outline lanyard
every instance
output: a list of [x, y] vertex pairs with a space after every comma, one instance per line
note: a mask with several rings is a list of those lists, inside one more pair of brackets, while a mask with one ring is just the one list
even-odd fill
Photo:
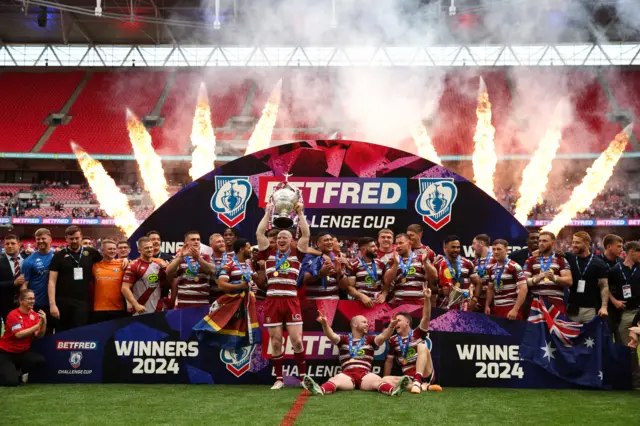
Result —
[[372, 268], [369, 268], [368, 264], [366, 263], [362, 257], [358, 257], [361, 263], [370, 277], [372, 278], [374, 283], [378, 281], [378, 277], [376, 263], [374, 258], [372, 261]]
[[350, 332], [348, 336], [349, 338], [349, 349], [350, 357], [352, 358], [356, 357], [361, 348], [365, 342], [367, 336], [363, 336], [358, 343], [355, 349], [355, 351], [353, 347], [353, 337], [351, 333]]
[[624, 273], [623, 268], [621, 263], [618, 264], [622, 276], [625, 282], [625, 284], [630, 285], [632, 279], [635, 273], [638, 268], [638, 266], [636, 265], [627, 279], [627, 277]]
[[[553, 254], [551, 254], [548, 259], [549, 260], [546, 259], [542, 256], [540, 256], [540, 268], [542, 272], [545, 272], [549, 270], [553, 258]], [[543, 265], [543, 259], [545, 263]]]
[[192, 265], [191, 260], [191, 256], [185, 256], [185, 260], [187, 264], [187, 268], [192, 274], [193, 275], [198, 275], [199, 271], [199, 266], [200, 268], [199, 262], [195, 261], [195, 265]]
[[460, 283], [461, 275], [462, 275], [461, 264], [461, 258], [459, 255], [456, 260], [457, 265], [457, 272], [453, 269], [449, 259], [448, 256], [445, 256], [445, 260], [448, 268], [456, 283]]
[[399, 265], [402, 272], [402, 276], [406, 278], [414, 257], [414, 253], [413, 250], [410, 254], [408, 259], [406, 263], [403, 262], [403, 258], [401, 256], [399, 259]]
[[498, 288], [502, 288], [502, 283], [501, 278], [503, 274], [504, 270], [506, 266], [509, 262], [510, 261], [509, 257], [507, 257], [504, 262], [501, 268], [497, 271], [496, 276], [496, 284]]
[[576, 254], [576, 264], [577, 270], [580, 276], [580, 279], [582, 279], [588, 268], [593, 260], [594, 254], [592, 253], [586, 266], [584, 270], [581, 271], [578, 262], [578, 257]]
[[70, 250], [69, 249], [67, 246], [66, 250], [67, 252], [76, 264], [78, 268], [79, 266], [80, 268], [80, 261], [82, 257], [82, 248], [80, 249], [80, 253], [77, 260]]
[[[327, 288], [328, 284], [328, 276], [324, 276], [326, 277], [322, 277], [322, 284], [325, 290]], [[333, 263], [335, 259], [335, 256], [333, 252], [330, 252], [329, 255], [331, 262]]]
[[276, 260], [275, 269], [273, 270], [277, 271], [280, 267], [288, 258], [290, 254], [290, 250], [288, 250], [281, 258], [279, 252], [276, 252]]
[[487, 270], [487, 265], [492, 255], [492, 250], [489, 250], [485, 259], [484, 263], [481, 268], [481, 259], [478, 259], [478, 271], [480, 278], [484, 277], [485, 274]]
[[403, 341], [401, 336], [398, 336], [400, 349], [402, 357], [402, 358], [406, 359], [411, 339], [413, 334], [413, 330], [411, 328], [405, 344], [403, 346]]
[[243, 265], [248, 269], [245, 269], [234, 254], [233, 259], [237, 267], [239, 268], [244, 279], [247, 283], [251, 282], [252, 277], [251, 276], [251, 272], [250, 267], [246, 264]]

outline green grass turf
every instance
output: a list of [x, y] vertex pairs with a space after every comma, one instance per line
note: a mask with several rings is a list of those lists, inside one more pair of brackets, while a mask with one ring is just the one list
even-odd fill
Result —
[[[265, 386], [127, 385], [28, 385], [17, 388], [0, 390], [0, 424], [55, 424], [128, 425], [136, 424], [175, 425], [203, 424], [224, 425], [279, 425], [299, 394], [299, 389], [290, 388], [279, 391], [271, 391]], [[305, 426], [372, 425], [397, 424], [445, 424], [485, 425], [506, 424], [531, 425], [549, 424], [570, 425], [629, 425], [638, 424], [640, 392], [575, 391], [571, 390], [531, 390], [448, 388], [442, 393], [430, 393], [419, 395], [404, 394], [399, 397], [389, 397], [371, 392], [344, 392], [322, 397], [309, 397], [296, 424]]]

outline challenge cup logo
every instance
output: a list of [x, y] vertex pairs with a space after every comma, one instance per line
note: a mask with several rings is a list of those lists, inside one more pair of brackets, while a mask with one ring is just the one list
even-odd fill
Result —
[[247, 203], [252, 194], [252, 188], [250, 183], [248, 177], [234, 176], [215, 176], [215, 184], [216, 190], [213, 195], [210, 203], [212, 209], [217, 215], [221, 222], [230, 227], [233, 227], [244, 220]]
[[419, 178], [420, 193], [416, 201], [415, 207], [417, 212], [423, 217], [423, 221], [433, 229], [437, 231], [451, 221], [452, 207], [457, 196], [457, 189], [453, 178]]

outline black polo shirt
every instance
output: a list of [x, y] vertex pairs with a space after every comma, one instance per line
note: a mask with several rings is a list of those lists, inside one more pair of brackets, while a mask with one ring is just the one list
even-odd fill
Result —
[[[569, 290], [568, 312], [573, 313], [577, 313], [579, 308], [598, 308], [602, 306], [600, 291], [597, 280], [608, 277], [609, 266], [599, 257], [595, 255], [591, 259], [591, 254], [586, 257], [579, 257], [569, 252], [564, 255], [570, 267], [572, 275], [573, 283]], [[585, 280], [585, 288], [583, 293], [578, 293], [578, 284], [579, 280]]]
[[[67, 248], [56, 252], [52, 258], [49, 270], [58, 272], [58, 277], [56, 283], [56, 303], [60, 299], [86, 302], [90, 302], [90, 293], [92, 278], [92, 269], [94, 264], [102, 260], [102, 256], [96, 249], [88, 248], [83, 248], [78, 252], [72, 252]], [[74, 268], [81, 267], [83, 271], [81, 280], [74, 280]]]
[[604, 254], [601, 254], [597, 256], [604, 261], [610, 269], [611, 268], [615, 266], [619, 263], [623, 263], [624, 259], [620, 257], [618, 257], [613, 261], [609, 260]]
[[[623, 264], [620, 264], [610, 269], [608, 275], [610, 290], [613, 296], [618, 300], [626, 302], [626, 310], [631, 310], [640, 307], [640, 266], [635, 266], [634, 268], [630, 268]], [[623, 291], [622, 287], [628, 282], [631, 286], [631, 298], [627, 299], [623, 298]]]
[[512, 252], [509, 256], [509, 258], [513, 260], [522, 267], [524, 268], [524, 266], [526, 262], [531, 256], [531, 252], [529, 251], [528, 247], [526, 247], [519, 250]]

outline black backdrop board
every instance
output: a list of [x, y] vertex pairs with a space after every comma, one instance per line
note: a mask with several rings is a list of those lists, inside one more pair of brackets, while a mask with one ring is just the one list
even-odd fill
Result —
[[376, 237], [379, 229], [387, 227], [397, 233], [404, 232], [409, 224], [420, 223], [425, 230], [423, 241], [440, 253], [443, 238], [450, 234], [459, 235], [462, 244], [470, 244], [475, 235], [486, 232], [493, 238], [505, 238], [513, 245], [524, 245], [527, 231], [510, 213], [471, 182], [443, 167], [411, 154], [393, 148], [361, 142], [341, 141], [308, 141], [277, 146], [237, 159], [218, 168], [182, 189], [151, 215], [130, 238], [135, 257], [135, 241], [151, 229], [159, 231], [165, 244], [165, 252], [175, 252], [187, 230], [199, 230], [204, 243], [212, 233], [222, 233], [229, 224], [233, 225], [243, 237], [255, 242], [255, 230], [264, 213], [262, 206], [269, 196], [267, 186], [275, 179], [284, 179], [284, 173], [292, 174], [291, 181], [300, 183], [306, 207], [305, 212], [314, 235], [321, 230], [356, 239], [362, 236]]

